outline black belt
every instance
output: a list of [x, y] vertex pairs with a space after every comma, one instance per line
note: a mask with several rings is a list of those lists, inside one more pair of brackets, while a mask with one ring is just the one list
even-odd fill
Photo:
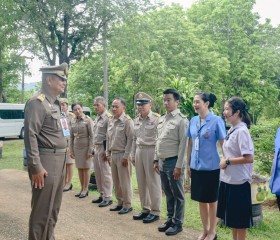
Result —
[[176, 158], [178, 158], [178, 156], [174, 156], [172, 157], [164, 158], [160, 158], [160, 160], [165, 161], [172, 160]]

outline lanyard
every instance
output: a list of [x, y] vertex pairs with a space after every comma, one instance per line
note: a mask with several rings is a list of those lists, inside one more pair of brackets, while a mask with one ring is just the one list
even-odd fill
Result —
[[237, 128], [234, 129], [226, 135], [225, 140], [228, 140], [230, 136], [236, 129]]

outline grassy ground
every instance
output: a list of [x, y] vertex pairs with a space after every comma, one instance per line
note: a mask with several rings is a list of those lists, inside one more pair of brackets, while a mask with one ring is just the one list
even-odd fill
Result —
[[[263, 221], [260, 226], [250, 229], [247, 239], [254, 240], [279, 239], [280, 233], [280, 215], [278, 210], [274, 207], [270, 208], [268, 207], [264, 207], [263, 212]], [[22, 151], [24, 147], [22, 140], [10, 140], [8, 141], [4, 141], [3, 150], [3, 156], [1, 161], [0, 159], [0, 169], [17, 169], [24, 170], [23, 164]], [[198, 231], [202, 230], [199, 214], [197, 202], [190, 200], [190, 194], [186, 192], [185, 219], [185, 226], [194, 229]], [[133, 170], [133, 178], [132, 178], [134, 193], [133, 202], [133, 206], [134, 210], [139, 211], [141, 210], [138, 193], [135, 173]], [[227, 240], [232, 239], [231, 234], [231, 230], [228, 228], [218, 226], [217, 229], [219, 239]], [[79, 191], [79, 180], [77, 174], [77, 170], [75, 169], [74, 179], [73, 177], [74, 190]], [[163, 198], [161, 217], [163, 220], [166, 216], [166, 205], [165, 198]], [[90, 199], [97, 197], [98, 193], [94, 191], [90, 193]], [[269, 198], [275, 198], [270, 193]]]

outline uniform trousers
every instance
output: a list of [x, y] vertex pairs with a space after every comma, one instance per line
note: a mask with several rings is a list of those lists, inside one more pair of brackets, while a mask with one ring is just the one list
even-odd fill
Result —
[[175, 180], [173, 174], [173, 172], [175, 168], [177, 160], [177, 156], [173, 158], [169, 158], [168, 160], [160, 160], [160, 174], [162, 185], [162, 187], [164, 191], [166, 196], [167, 208], [167, 215], [169, 222], [171, 219], [173, 223], [177, 225], [182, 225], [184, 221], [185, 194], [184, 193], [184, 169], [182, 169], [182, 173], [179, 179], [180, 180]]
[[[40, 153], [40, 160], [44, 168], [48, 172], [48, 176], [45, 177], [44, 186], [42, 189], [32, 187], [32, 193], [31, 208], [32, 208], [29, 221], [29, 240], [54, 240], [54, 229], [58, 218], [58, 214], [60, 209], [64, 184], [65, 163], [66, 159], [66, 153]], [[29, 171], [29, 176], [31, 180], [31, 174]]]
[[107, 201], [112, 199], [112, 195], [113, 183], [111, 169], [110, 165], [108, 161], [104, 161], [105, 157], [105, 151], [103, 145], [98, 145], [98, 147], [95, 147], [93, 160], [94, 164], [95, 180], [96, 178], [97, 187], [98, 191], [103, 198], [103, 200]]
[[118, 206], [122, 206], [128, 208], [132, 207], [131, 206], [132, 195], [131, 174], [131, 164], [129, 161], [127, 167], [122, 166], [122, 161], [121, 161], [123, 158], [124, 152], [121, 152], [117, 153], [112, 153], [112, 161], [111, 165], [112, 175], [115, 191], [115, 194], [118, 201]]
[[161, 186], [160, 176], [157, 174], [153, 168], [153, 163], [155, 151], [155, 146], [151, 145], [147, 146], [140, 145], [142, 146], [137, 145], [135, 159], [135, 166], [139, 192], [142, 210], [142, 212], [147, 213], [151, 213], [155, 215], [160, 215], [160, 207], [162, 199], [162, 195]]

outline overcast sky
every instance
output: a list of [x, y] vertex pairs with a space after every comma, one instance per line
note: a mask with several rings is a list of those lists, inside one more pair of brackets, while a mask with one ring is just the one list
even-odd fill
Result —
[[[266, 18], [270, 18], [273, 25], [276, 26], [280, 23], [280, 16], [279, 12], [280, 6], [280, 0], [256, 0], [256, 4], [254, 9], [256, 13], [257, 11], [263, 20]], [[32, 76], [30, 77], [25, 76], [25, 82], [28, 83], [33, 82], [37, 82], [41, 80], [41, 75], [38, 69], [42, 66], [42, 62], [35, 58], [32, 62], [28, 61], [30, 69], [31, 69]], [[187, 8], [191, 6], [195, 1], [196, 0], [163, 0], [166, 4], [170, 4], [171, 2], [178, 3]]]

